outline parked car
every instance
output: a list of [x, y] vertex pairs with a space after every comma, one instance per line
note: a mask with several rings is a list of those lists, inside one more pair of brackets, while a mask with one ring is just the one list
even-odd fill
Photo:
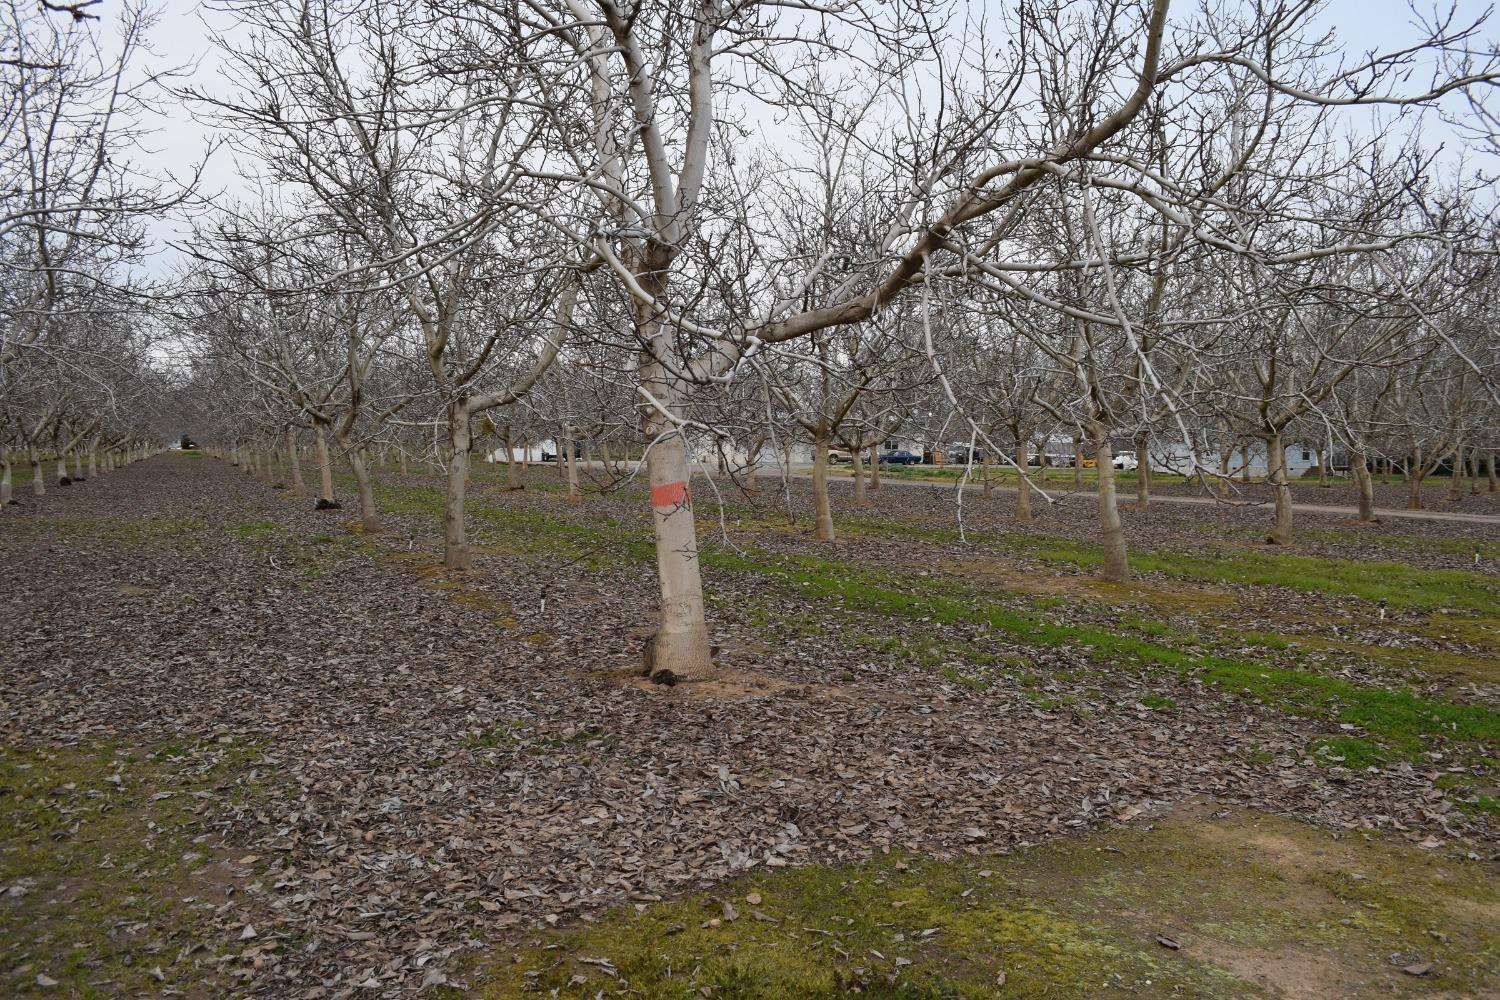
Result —
[[982, 463], [985, 457], [983, 452], [978, 449], [971, 449], [966, 446], [959, 446], [944, 450], [944, 461], [948, 464], [959, 465], [978, 464]]
[[880, 454], [880, 462], [884, 464], [912, 465], [921, 464], [922, 460], [921, 456], [912, 452], [904, 450], [895, 450]]
[[849, 452], [843, 450], [830, 448], [827, 454], [827, 459], [830, 464], [837, 464], [843, 462], [852, 462]]

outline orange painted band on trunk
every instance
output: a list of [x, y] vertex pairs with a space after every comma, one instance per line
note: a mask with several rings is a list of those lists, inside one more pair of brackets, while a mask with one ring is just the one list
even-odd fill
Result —
[[674, 507], [690, 503], [690, 493], [687, 482], [681, 481], [651, 487], [651, 503], [654, 508], [665, 507]]

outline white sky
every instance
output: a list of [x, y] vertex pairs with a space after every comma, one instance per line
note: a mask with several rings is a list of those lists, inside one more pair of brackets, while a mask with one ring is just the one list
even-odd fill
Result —
[[[216, 32], [231, 22], [229, 17], [213, 4], [192, 0], [160, 0], [161, 20], [151, 39], [159, 65], [194, 65], [190, 78], [193, 84], [213, 91], [221, 86], [218, 53], [212, 42]], [[1404, 0], [1331, 0], [1324, 15], [1327, 24], [1336, 29], [1351, 57], [1368, 49], [1390, 50], [1408, 43], [1417, 36], [1411, 25], [1411, 14]], [[179, 170], [201, 157], [210, 136], [192, 120], [185, 106], [174, 105], [161, 123], [147, 164], [154, 168]], [[229, 151], [221, 149], [211, 162], [206, 177], [208, 192], [239, 190], [238, 178]], [[1453, 132], [1435, 116], [1429, 114], [1424, 121], [1424, 132], [1430, 143], [1451, 143]], [[1476, 17], [1488, 8], [1490, 0], [1457, 0], [1460, 16]], [[109, 0], [97, 9], [104, 21], [93, 29], [111, 32], [111, 8], [118, 11], [118, 0]], [[181, 225], [157, 226], [157, 236], [163, 241], [186, 234]], [[159, 274], [169, 270], [177, 255], [164, 251], [150, 270]], [[1015, 0], [975, 0], [976, 5], [1013, 6]], [[1487, 39], [1500, 38], [1500, 21], [1486, 28]], [[1366, 115], [1366, 111], [1356, 109], [1351, 115]], [[1180, 0], [1184, 7], [1191, 6], [1190, 0]]]

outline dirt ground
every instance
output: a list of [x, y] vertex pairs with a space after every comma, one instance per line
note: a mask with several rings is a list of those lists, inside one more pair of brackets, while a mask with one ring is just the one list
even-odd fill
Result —
[[[1048, 538], [1089, 538], [1090, 504], [1059, 504], [1023, 527], [1010, 523], [1008, 504], [966, 501], [965, 530], [997, 535], [992, 550], [946, 538], [953, 507], [944, 490], [884, 491], [833, 550], [817, 547], [781, 513], [807, 509], [804, 488], [732, 505], [719, 540], [712, 511], [701, 509], [723, 683], [698, 689], [642, 684], [633, 674], [656, 595], [637, 534], [644, 508], [630, 489], [568, 505], [548, 472], [515, 494], [476, 474], [477, 565], [465, 574], [442, 571], [428, 478], [386, 476], [387, 531], [371, 538], [350, 530], [349, 512], [319, 512], [211, 458], [170, 454], [23, 503], [1, 519], [0, 737], [4, 743], [0, 919], [9, 989], [105, 996], [169, 991], [322, 997], [503, 980], [485, 961], [511, 953], [539, 928], [572, 926], [619, 906], [653, 906], [761, 872], [856, 864], [890, 852], [948, 862], [1148, 821], [1191, 805], [1347, 834], [1338, 851], [1375, 838], [1383, 887], [1441, 855], [1479, 883], [1434, 931], [1475, 945], [1421, 973], [1350, 957], [1352, 972], [1325, 959], [1412, 932], [1405, 922], [1353, 942], [1340, 933], [1298, 959], [1279, 938], [1204, 929], [1220, 918], [1184, 908], [1174, 950], [1226, 973], [1208, 995], [1240, 995], [1238, 982], [1272, 995], [1495, 995], [1494, 905], [1493, 745], [1439, 735], [1419, 752], [1361, 767], [1312, 749], [1365, 731], [1339, 714], [1283, 706], [1263, 690], [1213, 681], [1002, 627], [1014, 617], [1046, 612], [1075, 632], [1140, 618], [1188, 637], [1272, 628], [1309, 643], [1265, 653], [1266, 670], [1311, 657], [1351, 691], [1399, 681], [1460, 706], [1454, 733], [1496, 702], [1489, 663], [1494, 610], [1366, 604], [1244, 583], [1185, 582], [1166, 573], [1101, 598], [1082, 568], [1050, 562]], [[1497, 574], [1486, 527], [1409, 523], [1363, 530], [1308, 516], [1299, 554], [1348, 560], [1396, 560], [1427, 571]], [[977, 566], [1003, 566], [1008, 591], [985, 597], [984, 618], [922, 623], [893, 605], [831, 613], [810, 596], [838, 584], [821, 566], [832, 561], [891, 580], [847, 597], [989, 586]], [[1125, 514], [1133, 545], [1145, 551], [1230, 552], [1253, 547], [1265, 512], [1158, 508]], [[1291, 879], [1305, 860], [1241, 837], [1216, 857], [1252, 849]], [[928, 526], [927, 538], [897, 538], [881, 521]], [[774, 580], [740, 562], [787, 559]]]

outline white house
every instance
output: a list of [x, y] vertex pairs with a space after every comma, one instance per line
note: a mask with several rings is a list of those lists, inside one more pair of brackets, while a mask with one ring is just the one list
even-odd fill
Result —
[[[1181, 441], [1166, 443], [1153, 441], [1149, 448], [1153, 472], [1188, 474], [1191, 469], [1191, 449]], [[1231, 474], [1238, 476], [1244, 474], [1248, 460], [1248, 474], [1253, 478], [1263, 478], [1268, 474], [1267, 453], [1265, 442], [1255, 441], [1236, 449], [1230, 458], [1229, 467]], [[1294, 480], [1317, 469], [1318, 462], [1318, 446], [1301, 442], [1295, 442], [1284, 445], [1285, 464], [1287, 479]], [[1198, 463], [1209, 471], [1220, 470], [1220, 456], [1215, 452], [1199, 453]], [[1326, 454], [1330, 472], [1347, 467], [1347, 457], [1341, 450]]]

